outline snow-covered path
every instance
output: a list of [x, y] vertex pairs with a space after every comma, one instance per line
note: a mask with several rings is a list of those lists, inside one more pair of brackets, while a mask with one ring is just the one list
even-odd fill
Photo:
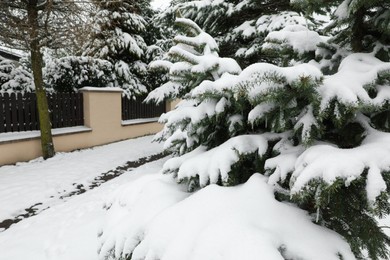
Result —
[[[45, 161], [41, 158], [25, 163], [20, 163], [16, 165], [0, 167], [0, 222], [25, 213], [27, 209], [34, 205], [34, 209], [38, 211], [65, 202], [60, 197], [76, 191], [78, 185], [83, 185], [86, 189], [96, 177], [103, 173], [113, 169], [129, 161], [133, 161], [143, 157], [153, 155], [162, 152], [162, 145], [158, 143], [151, 143], [153, 136], [148, 136], [120, 142], [89, 149], [68, 153], [58, 153], [55, 157]], [[36, 205], [38, 202], [43, 204]]]
[[122, 175], [111, 181], [103, 184], [95, 189], [74, 197], [70, 198], [62, 204], [56, 205], [42, 212], [38, 215], [24, 220], [12, 226], [5, 231], [0, 233], [0, 260], [22, 260], [26, 259], [37, 260], [94, 260], [98, 259], [97, 250], [98, 246], [97, 241], [97, 234], [103, 223], [107, 211], [103, 209], [104, 203], [113, 191], [118, 187], [124, 183], [135, 180], [146, 175], [156, 174], [160, 170], [165, 159], [161, 160], [146, 164], [132, 171], [126, 172]]

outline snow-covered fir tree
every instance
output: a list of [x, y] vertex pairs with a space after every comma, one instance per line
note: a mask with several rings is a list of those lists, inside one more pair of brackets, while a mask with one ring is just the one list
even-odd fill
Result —
[[260, 1], [250, 0], [240, 1], [228, 0], [218, 1], [204, 0], [202, 1], [176, 1], [177, 3], [166, 10], [160, 17], [160, 21], [172, 22], [175, 14], [179, 13], [185, 17], [193, 20], [202, 28], [215, 38], [220, 48], [220, 55], [227, 57], [233, 57], [244, 67], [256, 62], [262, 61], [273, 62], [275, 57], [262, 51], [262, 45], [269, 32], [279, 30], [283, 28], [287, 25], [293, 25], [298, 24], [304, 26], [314, 27], [315, 25], [294, 11], [289, 0], [273, 1]]
[[150, 60], [150, 56], [156, 52], [156, 45], [150, 47], [153, 36], [148, 28], [146, 17], [151, 16], [152, 12], [149, 0], [136, 1], [134, 0], [120, 0], [118, 1], [100, 1], [96, 2], [98, 10], [94, 18], [94, 31], [91, 42], [87, 44], [84, 55], [91, 56], [111, 62], [114, 67], [115, 81], [115, 85], [124, 89], [124, 94], [129, 97], [136, 96], [146, 92], [150, 88], [148, 79], [147, 64]]
[[30, 72], [20, 64], [17, 62], [5, 59], [0, 59], [0, 93], [23, 93], [21, 94], [32, 92], [35, 90], [34, 85], [31, 72]]
[[[361, 49], [355, 49], [354, 22], [348, 23], [344, 19], [336, 20], [337, 26], [331, 26], [330, 35], [322, 35], [311, 22], [288, 10], [264, 15], [247, 24], [242, 23], [239, 32], [251, 35], [263, 33], [259, 48], [262, 54], [269, 54], [271, 63], [254, 63], [243, 69], [232, 59], [219, 57], [217, 41], [189, 19], [179, 18], [177, 24], [183, 32], [174, 39], [176, 45], [169, 50], [167, 59], [151, 63], [151, 68], [162, 68], [169, 72], [170, 81], [148, 94], [148, 100], [159, 102], [168, 98], [182, 98], [176, 109], [163, 115], [159, 120], [166, 125], [156, 138], [165, 141], [164, 146], [175, 155], [163, 165], [163, 172], [171, 175], [183, 186], [199, 195], [210, 184], [230, 186], [252, 181], [256, 173], [260, 173], [279, 201], [293, 203], [310, 214], [312, 222], [335, 231], [346, 240], [353, 255], [339, 247], [334, 248], [325, 259], [389, 259], [390, 241], [377, 221], [390, 213], [389, 193], [390, 189], [390, 134], [389, 114], [390, 90], [390, 63], [387, 57], [390, 43], [386, 29], [381, 28], [379, 21], [387, 21], [390, 8], [386, 1], [331, 1], [338, 15], [344, 12], [352, 22], [355, 8], [366, 6], [364, 24], [377, 24], [382, 36], [378, 38], [369, 29], [361, 40]], [[116, 259], [125, 258], [134, 259], [181, 259], [174, 257], [187, 250], [171, 247], [180, 238], [166, 230], [163, 241], [172, 241], [162, 245], [152, 238], [158, 225], [171, 226], [185, 219], [178, 209], [185, 201], [151, 224], [145, 223], [144, 234], [130, 226], [115, 240], [109, 230], [101, 233], [102, 245], [100, 249], [101, 256]], [[259, 259], [318, 259], [303, 252], [296, 254], [296, 244], [284, 244], [276, 239], [271, 243], [277, 246], [277, 253], [271, 257], [263, 251]], [[235, 6], [224, 1], [180, 1], [182, 6], [191, 4], [200, 8], [216, 5]], [[301, 1], [299, 6], [319, 12], [326, 7], [327, 1]], [[201, 258], [194, 254], [192, 259], [213, 259], [209, 254]], [[248, 43], [239, 47], [248, 50], [253, 46]], [[199, 13], [195, 20], [209, 19]], [[184, 17], [189, 9], [180, 9]], [[222, 8], [221, 16], [229, 12]], [[373, 22], [377, 10], [380, 16]], [[211, 248], [199, 242], [205, 248]]]
[[[212, 82], [221, 78], [226, 74], [231, 75], [236, 75], [240, 73], [241, 69], [237, 62], [230, 58], [220, 58], [218, 54], [218, 46], [214, 39], [193, 22], [186, 19], [177, 19], [176, 24], [187, 32], [188, 36], [179, 35], [174, 38], [176, 45], [171, 48], [168, 54], [170, 60], [157, 61], [149, 65], [153, 68], [164, 68], [169, 71], [170, 80], [162, 86], [154, 91], [148, 96], [147, 101], [154, 100], [158, 102], [167, 99], [184, 98], [188, 96], [189, 100], [183, 104], [187, 119], [174, 122], [170, 124], [166, 124], [164, 135], [173, 135], [177, 137], [170, 145], [177, 147], [176, 151], [182, 154], [192, 149], [202, 143], [207, 143], [211, 146], [215, 146], [224, 142], [229, 135], [227, 132], [232, 131], [237, 131], [242, 121], [239, 115], [234, 113], [235, 108], [229, 106], [232, 93], [227, 92], [206, 100], [201, 99], [197, 100], [190, 98], [193, 89], [203, 82]], [[216, 106], [217, 104], [220, 108], [219, 115], [213, 112], [209, 116], [205, 118], [199, 113], [198, 109], [203, 109], [202, 113], [208, 114], [209, 110], [209, 106]], [[188, 117], [193, 117], [194, 121], [187, 121]], [[182, 129], [181, 134], [177, 133], [177, 129]], [[197, 130], [198, 126], [202, 127], [202, 131]], [[225, 121], [228, 116], [230, 121]], [[191, 129], [186, 128], [191, 124]]]
[[[244, 182], [255, 172], [262, 172], [269, 177], [267, 182], [273, 186], [279, 199], [293, 202], [313, 214], [313, 221], [336, 231], [348, 241], [356, 257], [362, 258], [366, 249], [371, 259], [388, 258], [388, 238], [378, 224], [376, 219], [390, 213], [390, 205], [388, 201], [390, 179], [387, 173], [390, 166], [390, 161], [382, 159], [390, 155], [387, 121], [376, 119], [388, 113], [390, 69], [390, 63], [379, 60], [373, 54], [353, 53], [344, 58], [335, 74], [325, 76], [321, 71], [321, 65], [314, 60], [304, 63], [305, 58], [316, 50], [316, 46], [329, 39], [300, 25], [289, 25], [278, 31], [269, 33], [262, 47], [268, 49], [292, 54], [292, 58], [301, 58], [300, 62], [291, 63], [289, 67], [280, 67], [266, 63], [253, 64], [240, 73], [236, 63], [231, 60], [227, 62], [217, 62], [208, 57], [206, 50], [211, 49], [217, 50], [217, 46], [211, 39], [204, 43], [206, 34], [188, 20], [179, 19], [179, 24], [188, 26], [186, 36], [175, 37], [177, 45], [170, 50], [169, 55], [177, 60], [158, 62], [154, 66], [167, 66], [171, 77], [171, 81], [150, 94], [149, 99], [160, 100], [165, 97], [179, 97], [183, 99], [176, 109], [162, 116], [161, 121], [166, 124], [158, 139], [165, 140], [165, 147], [179, 156], [166, 161], [163, 169], [164, 173], [171, 173], [180, 183], [187, 183], [189, 190], [215, 183], [222, 185], [233, 185]], [[310, 35], [310, 41], [302, 40], [302, 35]]]
[[388, 1], [383, 0], [375, 1], [355, 0], [333, 1], [292, 0], [292, 4], [310, 16], [314, 13], [324, 14], [328, 17], [330, 17], [330, 21], [324, 29], [328, 34], [333, 35], [327, 43], [322, 45], [318, 53], [317, 60], [321, 60], [322, 69], [326, 73], [333, 73], [337, 71], [337, 68], [343, 58], [352, 52], [373, 52], [377, 58], [383, 61], [390, 61], [390, 51], [388, 47], [390, 40], [390, 16], [389, 12], [390, 6]]
[[353, 52], [366, 52], [369, 50], [377, 52], [377, 56], [382, 59], [390, 60], [388, 45], [390, 38], [390, 15], [389, 11], [390, 7], [390, 3], [385, 0], [333, 0], [329, 1], [319, 0], [292, 0], [291, 3], [297, 6], [303, 7], [307, 13], [315, 12], [324, 13], [330, 13], [332, 20], [327, 29], [334, 29], [335, 37], [331, 40], [343, 46], [350, 47]]

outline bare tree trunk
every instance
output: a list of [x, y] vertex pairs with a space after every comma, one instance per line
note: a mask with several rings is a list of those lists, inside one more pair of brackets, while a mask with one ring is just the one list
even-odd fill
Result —
[[34, 80], [36, 97], [37, 97], [38, 112], [40, 125], [41, 139], [42, 154], [44, 159], [46, 159], [54, 156], [55, 152], [52, 138], [51, 129], [51, 125], [48, 104], [46, 93], [43, 83], [42, 63], [42, 55], [40, 51], [39, 38], [39, 31], [37, 3], [37, 0], [30, 0], [28, 7], [28, 18], [31, 28], [30, 33], [31, 41], [30, 45], [31, 53], [31, 61]]

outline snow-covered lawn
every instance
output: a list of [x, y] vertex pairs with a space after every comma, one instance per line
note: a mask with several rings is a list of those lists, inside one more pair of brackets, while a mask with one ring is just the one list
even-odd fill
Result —
[[131, 252], [136, 259], [202, 260], [219, 260], [284, 259], [305, 259], [328, 260], [339, 259], [337, 253], [343, 254], [344, 259], [354, 259], [345, 240], [336, 233], [312, 223], [307, 213], [290, 204], [278, 202], [274, 197], [272, 188], [266, 182], [268, 178], [256, 173], [247, 183], [233, 187], [223, 187], [211, 185], [194, 193], [187, 193], [185, 185], [178, 185], [171, 176], [160, 174], [167, 157], [127, 171], [118, 177], [82, 194], [61, 199], [59, 195], [75, 190], [73, 183], [89, 185], [95, 177], [126, 162], [161, 152], [162, 148], [160, 144], [151, 143], [152, 137], [145, 137], [71, 153], [58, 154], [55, 158], [45, 161], [40, 159], [14, 166], [0, 167], [0, 180], [1, 194], [8, 195], [0, 197], [2, 216], [12, 217], [22, 208], [38, 202], [50, 207], [36, 215], [22, 220], [0, 233], [0, 260], [80, 260], [121, 259]]
[[88, 188], [89, 184], [99, 175], [125, 163], [143, 157], [148, 156], [162, 152], [162, 145], [152, 141], [153, 136], [147, 136], [139, 138], [115, 143], [90, 149], [82, 150], [69, 153], [58, 153], [55, 157], [45, 161], [41, 158], [25, 163], [20, 163], [16, 165], [0, 167], [0, 223], [5, 219], [13, 218], [20, 214], [25, 213], [25, 209], [30, 207], [38, 203], [43, 203], [34, 207], [38, 210], [52, 206], [61, 202], [59, 198], [76, 190], [76, 185], [83, 185], [84, 188]]
[[[13, 225], [5, 231], [0, 233], [0, 260], [22, 260], [26, 259], [37, 260], [97, 260], [98, 239], [97, 235], [99, 230], [103, 224], [107, 212], [102, 208], [107, 199], [121, 184], [133, 181], [141, 177], [147, 178], [151, 174], [156, 175], [165, 159], [158, 161], [146, 164], [132, 171], [127, 172], [120, 176], [94, 189], [83, 194], [72, 197], [60, 204], [53, 206], [37, 215]], [[150, 140], [148, 137], [134, 142], [139, 142], [142, 140], [143, 144], [137, 143], [144, 149], [159, 151], [159, 147], [152, 146], [146, 147], [144, 141]], [[128, 140], [122, 144], [129, 144]], [[104, 158], [96, 158], [96, 160], [100, 159], [105, 160]], [[107, 158], [111, 155], [106, 154]]]

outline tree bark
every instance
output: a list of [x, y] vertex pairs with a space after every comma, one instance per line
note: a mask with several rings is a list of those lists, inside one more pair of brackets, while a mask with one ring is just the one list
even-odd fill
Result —
[[362, 52], [364, 49], [363, 42], [364, 34], [365, 36], [364, 29], [364, 21], [365, 9], [360, 7], [354, 15], [354, 20], [352, 26], [351, 46], [354, 53], [355, 52]]
[[42, 55], [40, 51], [41, 48], [39, 42], [39, 28], [38, 17], [37, 0], [30, 0], [28, 6], [28, 18], [30, 26], [30, 36], [31, 40], [30, 44], [31, 54], [31, 61], [37, 101], [41, 139], [42, 154], [44, 159], [46, 159], [54, 156], [55, 152], [52, 138], [50, 117], [49, 112], [48, 103], [46, 93], [43, 83], [42, 63]]

